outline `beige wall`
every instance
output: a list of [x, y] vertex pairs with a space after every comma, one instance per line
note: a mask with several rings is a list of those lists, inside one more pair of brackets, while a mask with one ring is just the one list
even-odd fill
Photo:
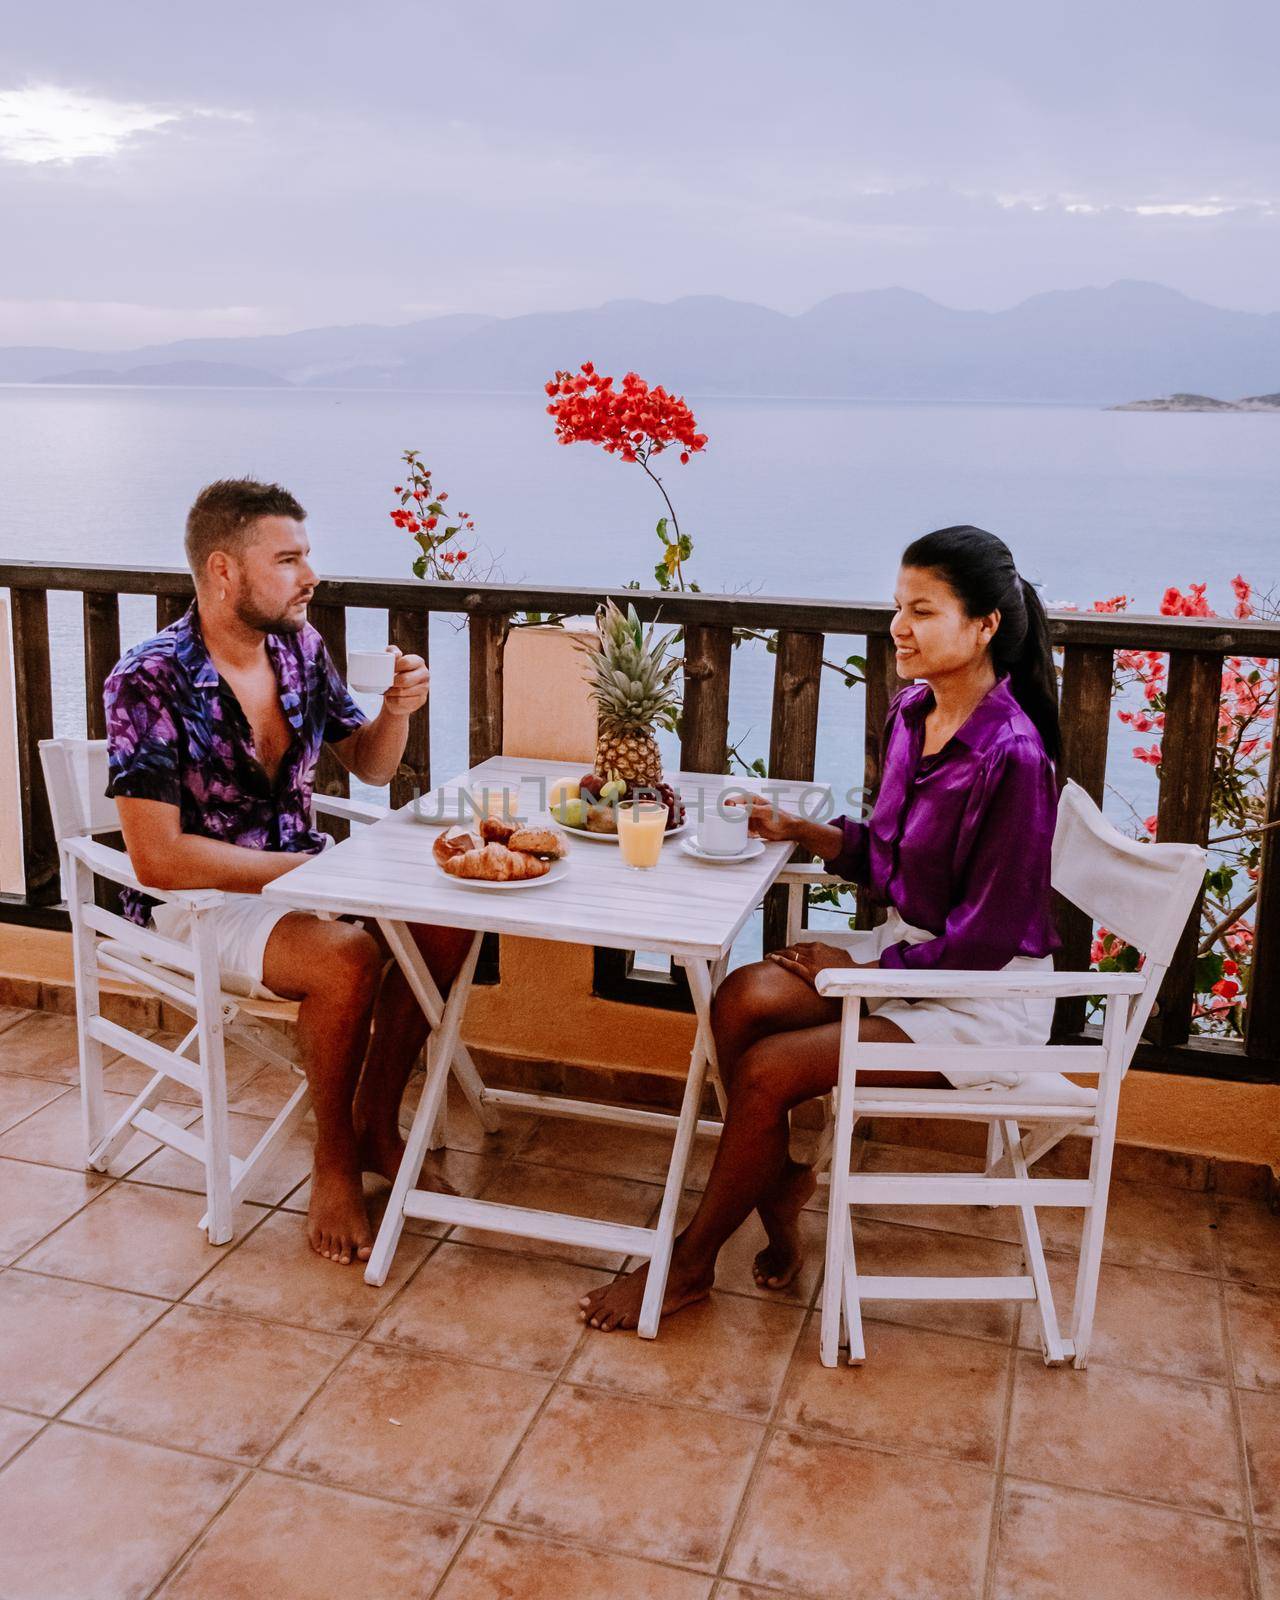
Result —
[[0, 892], [20, 894], [24, 886], [22, 867], [22, 844], [19, 799], [19, 785], [14, 697], [14, 683], [8, 601], [0, 598]]

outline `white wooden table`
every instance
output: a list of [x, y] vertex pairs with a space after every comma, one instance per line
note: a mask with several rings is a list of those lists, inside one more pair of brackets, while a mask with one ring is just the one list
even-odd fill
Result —
[[[678, 848], [695, 830], [665, 840], [658, 866], [649, 872], [628, 871], [615, 844], [570, 838], [567, 874], [558, 881], [517, 890], [481, 890], [449, 877], [435, 864], [431, 847], [441, 828], [459, 819], [459, 793], [500, 788], [519, 789], [521, 815], [543, 810], [547, 786], [558, 778], [579, 778], [583, 767], [498, 756], [367, 828], [267, 886], [263, 895], [296, 909], [375, 917], [431, 1025], [427, 1078], [365, 1276], [369, 1284], [383, 1284], [407, 1216], [648, 1258], [650, 1269], [638, 1332], [651, 1339], [657, 1331], [688, 1159], [696, 1132], [717, 1133], [720, 1123], [698, 1120], [707, 1071], [716, 1072], [709, 1006], [734, 941], [791, 855], [789, 844], [770, 844], [753, 860], [724, 865], [697, 861]], [[686, 969], [698, 1024], [679, 1116], [485, 1085], [459, 1038], [483, 933], [490, 932], [666, 954]], [[498, 1107], [674, 1130], [673, 1149], [656, 1228], [635, 1227], [415, 1189], [441, 1111], [451, 1068], [486, 1129], [493, 1131]], [[408, 930], [413, 923], [475, 930], [470, 950], [445, 1002]], [[723, 790], [743, 790], [741, 779], [679, 772], [667, 778], [680, 791], [691, 823]], [[753, 779], [749, 787], [788, 809], [813, 813], [827, 791], [817, 785]]]

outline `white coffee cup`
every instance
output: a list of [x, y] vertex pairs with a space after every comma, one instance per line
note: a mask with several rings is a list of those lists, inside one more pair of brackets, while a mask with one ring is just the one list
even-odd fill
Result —
[[375, 694], [385, 693], [391, 686], [394, 679], [396, 657], [388, 647], [377, 650], [353, 650], [348, 652], [348, 686], [357, 692]]
[[705, 810], [698, 823], [696, 841], [698, 848], [708, 854], [723, 856], [739, 855], [747, 846], [749, 834], [749, 814], [747, 806], [727, 804], [718, 799]]

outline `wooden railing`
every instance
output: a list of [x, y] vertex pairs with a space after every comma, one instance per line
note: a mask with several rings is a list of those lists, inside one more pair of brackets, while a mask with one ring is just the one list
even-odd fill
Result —
[[[637, 591], [625, 594], [641, 615], [683, 628], [685, 656], [681, 764], [686, 770], [725, 770], [734, 628], [767, 630], [776, 640], [768, 771], [772, 776], [801, 779], [814, 776], [825, 636], [864, 636], [867, 668], [864, 788], [873, 794], [879, 778], [879, 737], [890, 696], [898, 684], [889, 634], [892, 606], [884, 604]], [[1225, 656], [1280, 657], [1280, 623], [1059, 612], [1050, 617], [1054, 643], [1063, 646], [1062, 709], [1065, 772], [1101, 801], [1111, 723], [1112, 661], [1116, 649], [1167, 651], [1170, 662], [1157, 826], [1160, 839], [1204, 843], [1208, 837], [1222, 667]], [[154, 595], [159, 627], [179, 616], [191, 599], [191, 580], [185, 571], [106, 566], [66, 568], [0, 562], [0, 583], [11, 595], [26, 894], [0, 897], [0, 920], [59, 925], [57, 855], [38, 756], [38, 742], [53, 733], [48, 592], [80, 592], [84, 611], [84, 691], [89, 733], [102, 736], [102, 683], [120, 653], [119, 596]], [[338, 577], [321, 581], [310, 613], [340, 668], [344, 667], [347, 608], [386, 610], [391, 641], [428, 658], [431, 614], [465, 614], [470, 650], [469, 753], [473, 764], [501, 751], [503, 645], [512, 617], [530, 611], [589, 617], [606, 592], [598, 589], [456, 584]], [[1139, 1065], [1241, 1080], [1280, 1081], [1280, 833], [1266, 833], [1255, 921], [1253, 974], [1244, 1043], [1196, 1037], [1190, 1032], [1199, 916], [1190, 923], [1170, 969]], [[428, 718], [413, 718], [404, 772], [392, 785], [392, 803], [402, 804], [431, 782]], [[1092, 932], [1085, 916], [1060, 904], [1061, 966], [1087, 967]], [[321, 763], [317, 782], [324, 793], [346, 793], [348, 776], [330, 756]], [[1083, 1001], [1060, 1007], [1057, 1032], [1072, 1037], [1084, 1029]], [[1280, 819], [1280, 760], [1273, 760], [1266, 819]], [[777, 942], [781, 909], [770, 902], [765, 919], [765, 943]]]

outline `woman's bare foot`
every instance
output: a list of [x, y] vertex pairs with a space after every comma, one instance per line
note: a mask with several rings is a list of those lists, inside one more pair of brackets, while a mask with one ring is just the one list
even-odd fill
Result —
[[795, 1280], [803, 1265], [803, 1249], [800, 1236], [799, 1219], [804, 1207], [814, 1193], [817, 1181], [813, 1168], [792, 1162], [759, 1211], [770, 1243], [758, 1253], [753, 1264], [753, 1276], [757, 1286], [778, 1291], [788, 1288]]
[[308, 1239], [312, 1249], [324, 1258], [342, 1264], [349, 1264], [353, 1259], [367, 1260], [371, 1252], [373, 1237], [365, 1205], [360, 1172], [353, 1163], [336, 1160], [323, 1162], [317, 1157], [313, 1169], [311, 1195], [308, 1210]]
[[[375, 1135], [372, 1130], [366, 1130], [358, 1139], [360, 1163], [363, 1171], [383, 1177], [389, 1183], [394, 1183], [405, 1151], [405, 1141], [396, 1133], [394, 1137], [384, 1133]], [[416, 1188], [452, 1195], [459, 1193], [443, 1174], [443, 1158], [438, 1152], [427, 1152]]]
[[[648, 1264], [591, 1292], [579, 1301], [579, 1319], [602, 1331], [632, 1329], [638, 1325], [648, 1274]], [[676, 1257], [672, 1260], [661, 1315], [665, 1317], [708, 1296], [714, 1283], [714, 1270], [683, 1268]]]

